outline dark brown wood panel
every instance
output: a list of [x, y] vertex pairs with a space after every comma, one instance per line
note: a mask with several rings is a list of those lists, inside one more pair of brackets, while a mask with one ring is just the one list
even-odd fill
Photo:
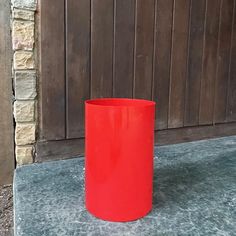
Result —
[[91, 98], [108, 97], [112, 97], [112, 87], [113, 65], [113, 38], [114, 30], [113, 26], [114, 16], [114, 0], [92, 0], [91, 3]]
[[136, 0], [136, 25], [135, 30], [136, 34], [135, 43], [135, 63], [134, 74], [133, 97], [137, 98], [151, 99], [152, 84], [153, 74], [153, 60], [154, 38], [154, 23], [155, 19], [154, 15], [155, 5], [155, 0]]
[[169, 104], [168, 127], [171, 128], [182, 127], [184, 122], [184, 114], [185, 98], [186, 76], [187, 69], [188, 41], [189, 16], [190, 8], [190, 0], [174, 0], [173, 18], [172, 41], [172, 49], [170, 75], [170, 81], [171, 81], [170, 85]]
[[10, 2], [7, 0], [1, 0], [0, 3], [0, 73], [0, 135], [0, 186], [6, 184], [12, 183], [12, 179], [14, 170], [14, 146], [13, 142], [14, 130], [13, 126], [12, 103], [12, 91], [11, 68], [12, 51], [11, 47], [10, 26]]
[[214, 123], [218, 123], [225, 122], [226, 120], [227, 95], [228, 81], [229, 75], [230, 53], [232, 25], [234, 2], [233, 0], [222, 0], [220, 18], [219, 37], [218, 51], [217, 62], [216, 83], [215, 92], [214, 117]]
[[204, 25], [206, 5], [206, 0], [191, 0], [191, 4], [190, 17], [189, 21], [190, 23], [189, 31], [188, 56], [188, 62], [186, 86], [185, 103], [185, 109], [184, 126], [193, 126], [198, 125], [199, 113], [200, 91], [202, 64], [202, 59], [204, 32]]
[[235, 15], [236, 9], [235, 0], [234, 2], [234, 15], [232, 29], [231, 48], [230, 67], [230, 71], [228, 89], [227, 109], [227, 121], [236, 121], [236, 19]]
[[134, 50], [134, 35], [135, 13], [135, 0], [115, 0], [115, 13], [114, 17], [115, 21], [114, 26], [115, 26], [114, 33], [114, 54], [113, 59], [114, 57], [113, 68], [113, 97], [132, 97], [133, 80]]
[[[51, 156], [48, 147], [53, 148], [51, 155], [72, 155], [68, 152], [64, 152], [62, 147], [57, 150], [57, 144], [62, 145], [68, 142], [71, 147], [72, 153], [76, 153], [76, 142], [71, 139], [79, 140], [84, 137], [84, 100], [89, 98], [112, 97], [128, 97], [150, 99], [157, 101], [155, 126], [156, 130], [164, 130], [160, 134], [160, 139], [170, 143], [176, 140], [188, 140], [187, 135], [194, 138], [208, 137], [204, 132], [214, 133], [215, 128], [208, 128], [213, 124], [236, 121], [236, 37], [235, 0], [56, 0], [41, 0], [41, 37], [40, 41], [41, 57], [40, 80], [41, 120], [40, 134], [41, 142], [39, 152], [43, 152], [42, 159]], [[226, 131], [216, 131], [224, 134], [232, 134], [227, 125], [221, 127], [226, 127]], [[169, 136], [173, 128], [173, 138]]]
[[84, 136], [84, 101], [90, 97], [90, 82], [89, 84], [90, 76], [90, 1], [86, 0], [66, 0], [66, 102], [67, 122], [66, 126], [67, 134], [67, 138], [74, 138]]
[[170, 66], [171, 47], [172, 31], [173, 4], [174, 0], [158, 0], [156, 8], [155, 41], [156, 39], [155, 46], [155, 61], [154, 65], [153, 100], [157, 102], [156, 104], [157, 108], [156, 110], [155, 129], [167, 129], [168, 117], [169, 91]]
[[65, 139], [66, 116], [65, 111], [65, 54], [64, 39], [65, 35], [64, 24], [64, 0], [41, 0], [41, 9], [40, 13], [41, 27], [41, 76], [42, 79], [41, 84], [41, 122], [42, 130], [41, 134], [43, 139], [52, 140]]
[[41, 141], [37, 143], [36, 148], [36, 152], [37, 154], [35, 160], [37, 162], [47, 161], [54, 160], [58, 160], [76, 157], [80, 156], [84, 154], [84, 138], [79, 138], [81, 139], [69, 139], [65, 140], [49, 141]]
[[189, 142], [204, 139], [217, 138], [227, 136], [235, 135], [236, 133], [236, 123], [229, 123], [227, 124], [208, 125], [204, 126], [186, 127], [181, 128], [171, 129], [156, 131], [155, 134], [155, 144], [160, 145], [172, 144], [185, 142]]
[[[216, 138], [225, 136], [234, 135], [236, 134], [236, 123], [230, 123], [228, 124], [222, 124], [206, 126], [177, 128], [178, 129], [171, 129], [155, 131], [155, 145], [162, 145], [179, 143], [184, 142], [188, 142], [197, 140], [202, 139]], [[45, 161], [66, 159], [80, 156], [84, 156], [84, 137], [79, 139], [73, 139], [53, 141], [46, 141], [38, 142], [36, 146], [36, 150], [37, 154], [36, 158], [36, 162], [40, 162]]]
[[201, 82], [201, 96], [200, 100], [199, 123], [201, 124], [212, 124], [213, 122], [214, 103], [215, 85], [216, 77], [217, 59], [218, 37], [219, 26], [220, 6], [221, 0], [207, 0], [206, 18], [205, 27], [205, 41], [204, 45], [203, 66]]

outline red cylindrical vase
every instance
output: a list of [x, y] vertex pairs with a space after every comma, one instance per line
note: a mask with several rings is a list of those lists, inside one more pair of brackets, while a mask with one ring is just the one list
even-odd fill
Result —
[[92, 214], [97, 217], [105, 220], [122, 222], [135, 220], [144, 216], [151, 210], [152, 204], [153, 157], [154, 131], [155, 102], [146, 100], [136, 99], [112, 98], [87, 100], [85, 103], [85, 202], [87, 210]]

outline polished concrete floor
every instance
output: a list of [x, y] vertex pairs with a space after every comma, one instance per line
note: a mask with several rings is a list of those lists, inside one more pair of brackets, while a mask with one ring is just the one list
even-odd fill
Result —
[[155, 148], [154, 167], [154, 184], [153, 211], [145, 217], [136, 221], [125, 223], [113, 223], [97, 219], [88, 213], [84, 207], [84, 162], [81, 158], [30, 165], [17, 168], [15, 173], [14, 186], [15, 236], [75, 236], [79, 235], [110, 236], [128, 236], [183, 235], [236, 235], [236, 136], [223, 138], [165, 146]]

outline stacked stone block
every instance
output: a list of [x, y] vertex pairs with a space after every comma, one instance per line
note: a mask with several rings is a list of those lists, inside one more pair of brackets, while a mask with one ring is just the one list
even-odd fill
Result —
[[16, 148], [15, 152], [16, 156], [16, 160], [19, 165], [32, 163], [34, 154], [34, 145], [36, 138], [36, 102], [37, 94], [36, 83], [35, 50], [35, 22], [36, 0], [12, 0], [12, 38], [13, 60], [14, 96], [15, 94], [14, 109], [14, 116], [16, 124], [15, 131], [15, 140]]

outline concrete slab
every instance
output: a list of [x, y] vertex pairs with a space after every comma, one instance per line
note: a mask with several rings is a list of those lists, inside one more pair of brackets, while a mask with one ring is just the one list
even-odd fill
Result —
[[113, 223], [100, 220], [89, 214], [84, 207], [84, 160], [81, 158], [30, 165], [17, 168], [15, 172], [14, 187], [15, 236], [55, 236], [86, 235], [118, 236], [175, 235], [236, 235], [236, 136], [217, 139], [165, 146], [155, 148], [155, 164], [153, 210], [149, 215], [139, 220], [126, 223]]

